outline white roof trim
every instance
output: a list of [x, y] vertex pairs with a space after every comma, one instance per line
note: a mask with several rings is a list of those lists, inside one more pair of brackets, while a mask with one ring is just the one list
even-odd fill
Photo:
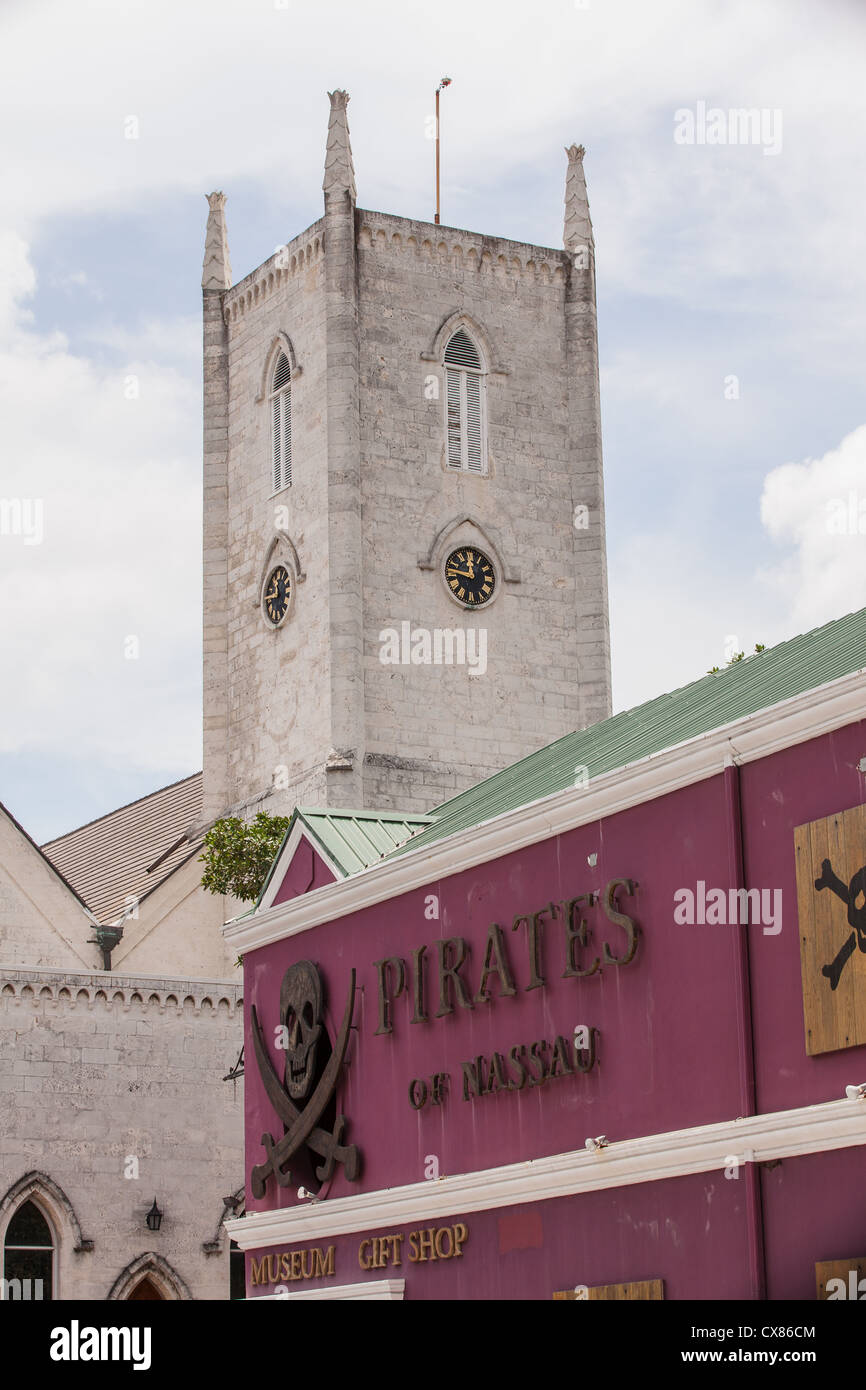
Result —
[[227, 941], [241, 954], [302, 932], [599, 819], [607, 817], [715, 775], [731, 762], [744, 765], [866, 717], [866, 686], [862, 669], [592, 780], [585, 787], [569, 788], [381, 864], [222, 928]]
[[433, 1220], [704, 1172], [721, 1172], [735, 1156], [741, 1162], [763, 1162], [800, 1155], [866, 1145], [866, 1101], [847, 1099], [616, 1142], [592, 1153], [586, 1149], [450, 1177], [277, 1210], [256, 1212], [224, 1222], [230, 1237], [244, 1250], [387, 1228], [409, 1222]]

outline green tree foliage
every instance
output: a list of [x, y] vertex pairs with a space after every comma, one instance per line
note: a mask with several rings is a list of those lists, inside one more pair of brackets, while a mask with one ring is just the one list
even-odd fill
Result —
[[260, 810], [250, 823], [235, 817], [219, 819], [207, 833], [204, 840], [204, 852], [199, 859], [205, 866], [201, 885], [209, 892], [220, 895], [230, 895], [244, 902], [257, 900], [290, 822], [290, 817], [275, 816]]

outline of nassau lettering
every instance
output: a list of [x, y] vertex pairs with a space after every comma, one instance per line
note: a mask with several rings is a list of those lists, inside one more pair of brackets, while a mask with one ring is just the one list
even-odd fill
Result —
[[[545, 987], [550, 972], [556, 968], [562, 979], [582, 979], [597, 975], [606, 967], [630, 965], [638, 949], [639, 926], [617, 908], [618, 893], [633, 896], [638, 885], [630, 879], [612, 879], [601, 893], [590, 892], [557, 902], [550, 902], [535, 912], [515, 916], [509, 934], [499, 923], [490, 924], [474, 991], [470, 945], [463, 937], [445, 938], [412, 950], [410, 961], [394, 955], [374, 962], [378, 983], [378, 1020], [375, 1036], [393, 1033], [396, 1000], [404, 998], [411, 1026], [448, 1016], [458, 1009], [470, 1010], [494, 1000]], [[612, 946], [606, 935], [598, 952], [592, 945], [593, 930], [588, 915], [600, 907], [607, 929], [611, 923], [621, 934]], [[516, 933], [524, 963], [518, 972], [514, 967], [515, 939], [510, 933]], [[550, 939], [554, 924], [559, 927], [558, 965]]]
[[[571, 1042], [559, 1034], [552, 1042], [542, 1039], [529, 1044], [516, 1044], [506, 1053], [496, 1051], [488, 1056], [482, 1055], [461, 1063], [462, 1099], [468, 1101], [501, 1091], [520, 1091], [527, 1087], [536, 1087], [559, 1078], [590, 1072], [596, 1064], [600, 1030], [586, 1025], [578, 1028]], [[448, 1098], [451, 1078], [448, 1072], [436, 1072], [430, 1081], [420, 1077], [412, 1078], [408, 1088], [408, 1100], [413, 1109], [421, 1111], [428, 1102], [437, 1107]]]

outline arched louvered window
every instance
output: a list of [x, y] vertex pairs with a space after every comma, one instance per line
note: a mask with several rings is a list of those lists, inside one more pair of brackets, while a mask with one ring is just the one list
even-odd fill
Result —
[[285, 352], [281, 351], [277, 357], [272, 377], [270, 394], [272, 431], [272, 479], [274, 494], [291, 485], [291, 367]]
[[451, 336], [444, 354], [446, 377], [446, 418], [448, 467], [476, 473], [486, 473], [486, 449], [484, 407], [485, 399], [482, 363], [478, 349], [466, 330], [461, 327]]

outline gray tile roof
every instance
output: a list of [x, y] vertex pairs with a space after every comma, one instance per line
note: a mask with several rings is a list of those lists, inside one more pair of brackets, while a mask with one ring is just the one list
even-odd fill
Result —
[[201, 836], [190, 842], [184, 837], [187, 830], [202, 819], [202, 773], [197, 773], [123, 806], [40, 847], [43, 853], [102, 922], [110, 922], [120, 916], [130, 895], [142, 899], [201, 847]]

